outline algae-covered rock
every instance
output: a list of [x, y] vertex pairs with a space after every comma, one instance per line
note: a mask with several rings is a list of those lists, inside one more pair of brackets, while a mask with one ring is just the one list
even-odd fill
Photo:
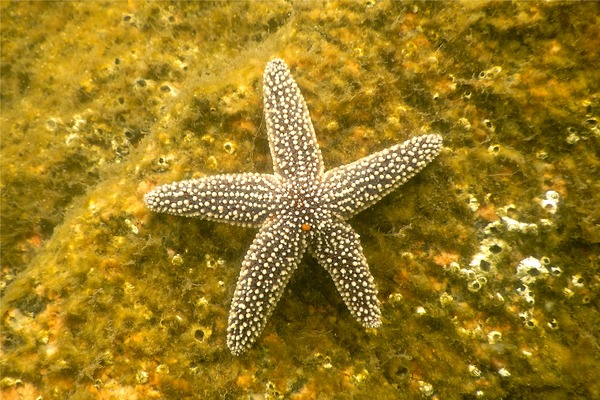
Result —
[[[599, 303], [599, 101], [598, 4], [591, 2], [574, 3], [302, 2], [1, 3], [1, 225], [2, 275], [0, 392], [3, 398], [333, 398], [591, 398], [600, 397]], [[228, 310], [242, 259], [256, 231], [208, 222], [153, 214], [144, 206], [143, 195], [160, 183], [230, 172], [269, 172], [271, 162], [263, 125], [261, 77], [265, 63], [274, 57], [286, 59], [308, 103], [327, 169], [346, 163], [421, 133], [441, 133], [446, 145], [437, 161], [398, 191], [352, 219], [379, 290], [384, 325], [367, 331], [350, 316], [328, 275], [307, 255], [256, 345], [241, 357], [231, 356], [225, 343]]]

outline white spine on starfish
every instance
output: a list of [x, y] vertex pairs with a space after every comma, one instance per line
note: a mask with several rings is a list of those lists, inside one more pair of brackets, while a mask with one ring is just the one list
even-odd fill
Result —
[[175, 182], [160, 186], [145, 195], [145, 202], [152, 211], [172, 214], [182, 216], [195, 217], [245, 226], [254, 226], [259, 227], [273, 211], [274, 201], [273, 194], [280, 183], [278, 178], [272, 175], [252, 173], [236, 174], [219, 175], [196, 179]]
[[296, 221], [286, 216], [281, 216], [265, 223], [260, 230], [249, 249], [244, 259], [230, 309], [227, 332], [227, 344], [231, 352], [235, 355], [239, 355], [254, 343], [262, 331], [268, 318], [273, 311], [283, 292], [293, 272], [296, 268], [306, 248], [306, 236], [297, 226]]
[[406, 182], [420, 171], [438, 155], [442, 146], [442, 136], [435, 134], [414, 137], [404, 142], [360, 159], [350, 164], [344, 165], [326, 172], [323, 178], [323, 191], [329, 194], [328, 207], [342, 218], [347, 219], [370, 206]]
[[365, 327], [377, 327], [381, 325], [380, 305], [377, 295], [377, 291], [359, 240], [359, 235], [344, 221], [332, 217], [315, 226], [313, 239], [310, 244], [310, 250], [320, 263], [331, 276], [338, 290], [352, 315]]
[[283, 60], [275, 59], [268, 63], [263, 74], [264, 109], [267, 132], [275, 174], [291, 179], [308, 178], [315, 178], [323, 173], [323, 161], [306, 103], [296, 83]]

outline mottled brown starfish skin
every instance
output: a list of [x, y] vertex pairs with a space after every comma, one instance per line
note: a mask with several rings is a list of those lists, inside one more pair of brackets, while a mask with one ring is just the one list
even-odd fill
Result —
[[260, 228], [244, 259], [230, 310], [227, 343], [233, 355], [240, 355], [257, 340], [305, 251], [309, 249], [318, 261], [329, 273], [352, 315], [365, 327], [378, 327], [381, 323], [380, 305], [375, 285], [356, 232], [344, 221], [376, 202], [419, 172], [440, 153], [443, 137], [435, 134], [419, 136], [346, 165], [324, 172], [323, 161], [306, 104], [284, 61], [275, 59], [267, 64], [264, 74], [264, 111], [274, 170], [273, 174], [244, 173], [213, 176], [163, 185], [148, 193], [144, 198], [148, 206], [153, 211], [200, 218]]

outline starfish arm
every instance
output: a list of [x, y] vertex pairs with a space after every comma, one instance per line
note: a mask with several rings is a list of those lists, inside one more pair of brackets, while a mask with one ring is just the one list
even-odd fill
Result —
[[344, 221], [337, 219], [330, 219], [326, 224], [316, 227], [314, 239], [311, 243], [311, 251], [323, 267], [328, 271], [351, 314], [365, 327], [378, 327], [381, 323], [380, 303], [377, 297], [377, 291], [359, 240], [359, 235]]
[[195, 217], [247, 226], [260, 226], [272, 212], [273, 204], [273, 194], [279, 183], [279, 179], [273, 175], [251, 173], [239, 174], [218, 175], [197, 179], [180, 181], [160, 186], [145, 195], [145, 201], [150, 210], [154, 211], [182, 216]]
[[302, 95], [285, 62], [280, 59], [274, 59], [267, 64], [264, 73], [264, 109], [267, 131], [275, 174], [279, 175], [285, 178], [306, 179], [314, 178], [323, 174], [323, 161], [316, 137], [306, 104]]
[[227, 344], [233, 355], [240, 355], [254, 343], [261, 333], [269, 316], [273, 311], [281, 296], [293, 272], [297, 267], [306, 248], [306, 242], [305, 235], [291, 218], [274, 218], [263, 225], [253, 242], [244, 259], [232, 302], [229, 316], [227, 332]]
[[350, 164], [339, 167], [326, 172], [323, 178], [324, 193], [328, 193], [328, 206], [330, 210], [342, 218], [347, 219], [375, 203], [392, 191], [403, 184], [420, 171], [440, 153], [442, 145], [442, 136], [435, 134], [414, 137], [401, 144], [396, 145], [358, 160]]

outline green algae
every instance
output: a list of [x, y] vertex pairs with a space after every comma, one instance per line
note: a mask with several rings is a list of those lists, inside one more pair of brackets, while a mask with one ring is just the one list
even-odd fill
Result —
[[[319, 3], [110, 3], [101, 8], [95, 3], [2, 3], [2, 211], [2, 395], [59, 398], [251, 398], [477, 398], [591, 398], [599, 396], [598, 267], [599, 220], [598, 147], [598, 6], [593, 3], [406, 3], [377, 2]], [[353, 220], [380, 292], [384, 324], [379, 330], [364, 330], [348, 314], [330, 279], [312, 258], [306, 256], [256, 346], [242, 357], [231, 357], [225, 345], [228, 308], [242, 258], [255, 231], [201, 221], [149, 214], [142, 202], [143, 194], [156, 184], [222, 172], [269, 171], [270, 159], [262, 127], [261, 76], [265, 63], [274, 56], [285, 58], [305, 94], [328, 168], [351, 161], [421, 132], [442, 132], [447, 147], [440, 158], [405, 186]], [[562, 271], [528, 285], [534, 304], [521, 295], [517, 266], [530, 256]], [[542, 203], [551, 189], [560, 195], [556, 210]], [[471, 273], [487, 279], [480, 287], [473, 286]], [[538, 229], [518, 228], [533, 223]]]

